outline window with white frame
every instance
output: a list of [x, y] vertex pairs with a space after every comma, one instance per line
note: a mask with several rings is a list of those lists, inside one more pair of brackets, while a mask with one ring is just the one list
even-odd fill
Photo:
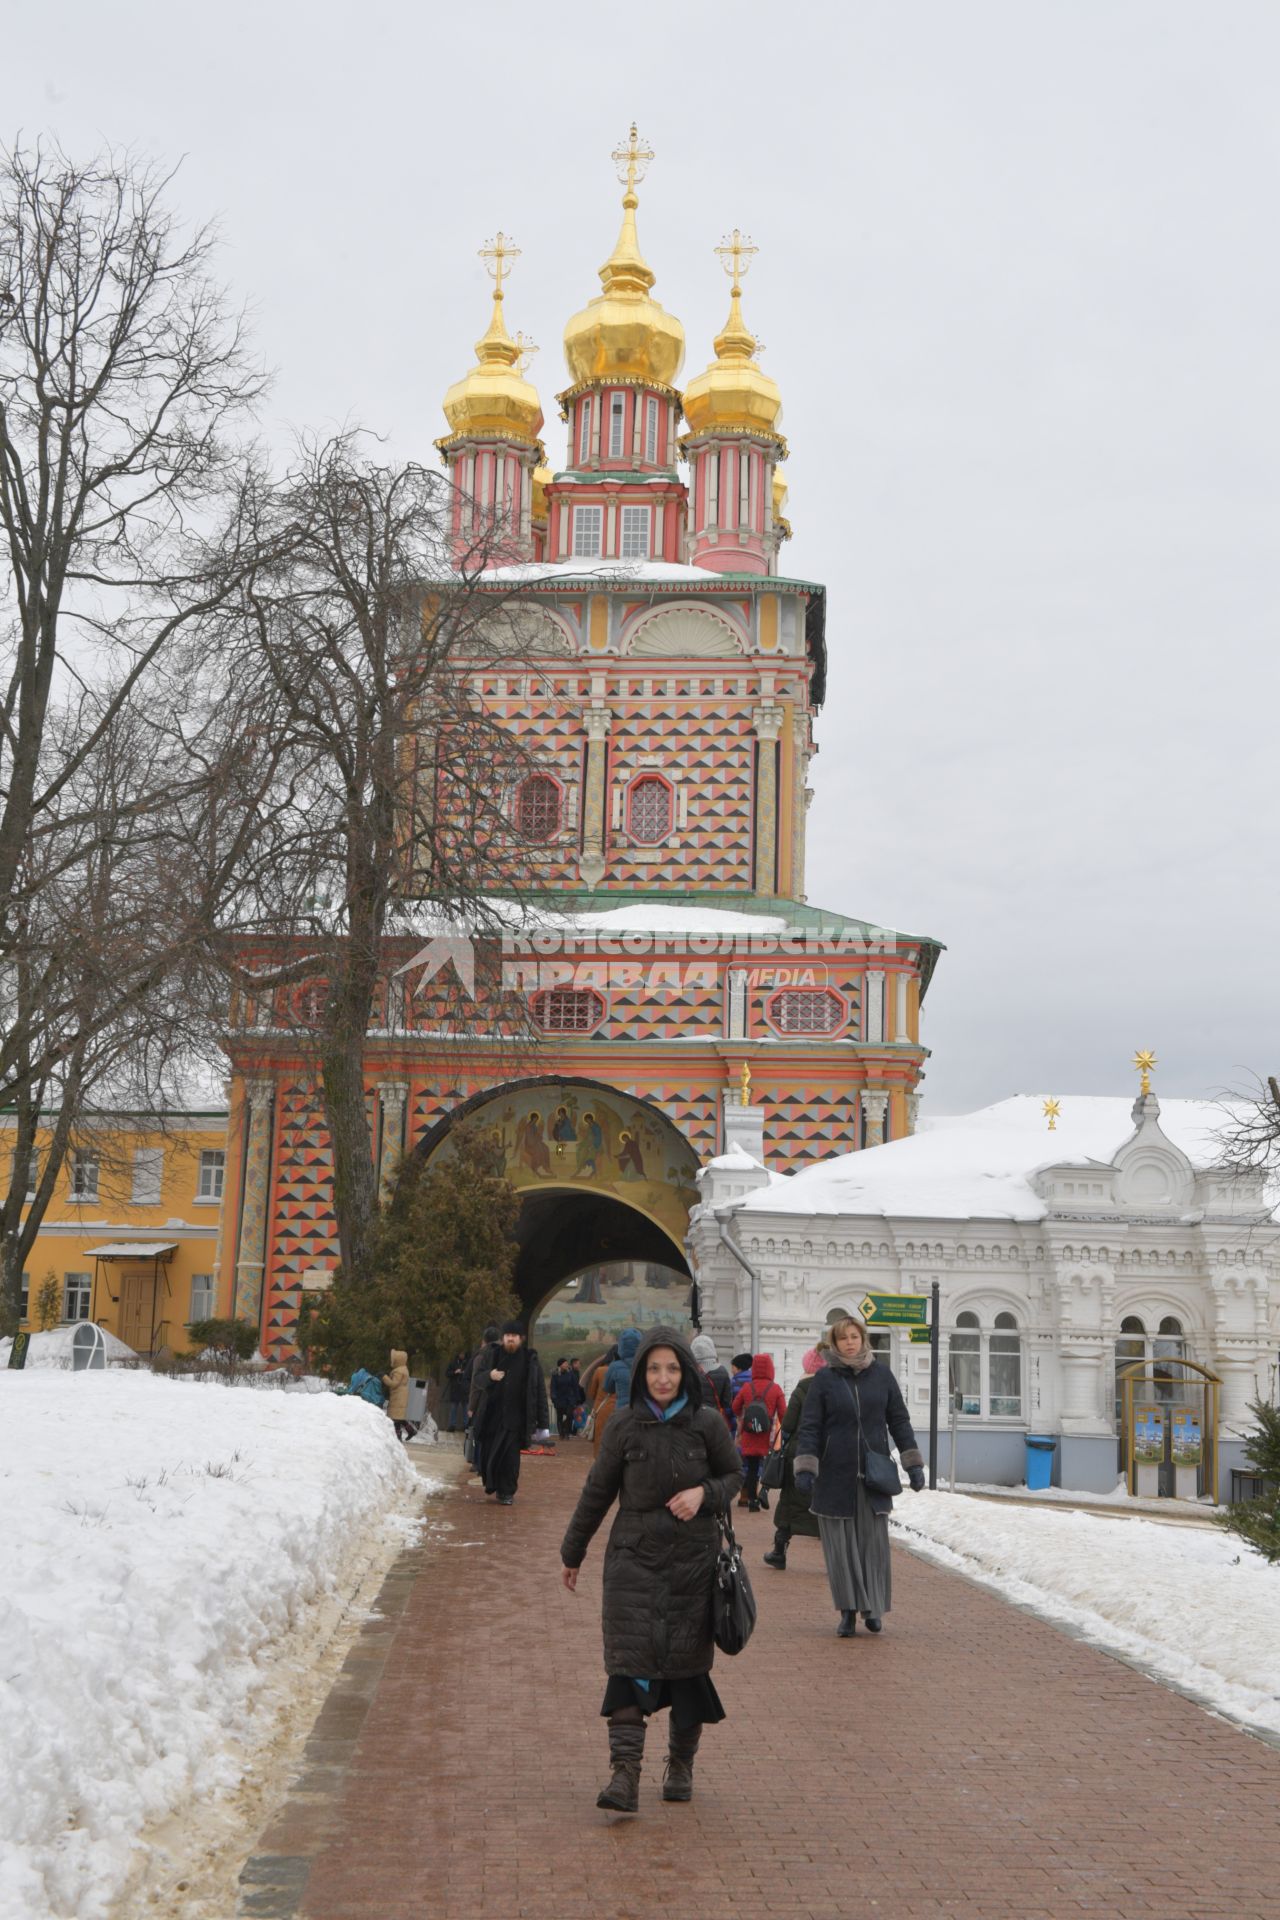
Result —
[[64, 1273], [63, 1322], [77, 1322], [89, 1319], [91, 1292], [91, 1275], [87, 1273]]
[[192, 1274], [189, 1322], [197, 1322], [211, 1318], [214, 1314], [214, 1291], [212, 1274]]
[[603, 509], [600, 505], [575, 506], [573, 510], [573, 556], [578, 557], [599, 557], [601, 553]]
[[590, 459], [592, 448], [592, 427], [593, 415], [592, 411], [593, 395], [585, 395], [580, 403], [579, 414], [579, 461], [584, 464]]
[[609, 451], [610, 458], [620, 458], [624, 452], [625, 394], [615, 391], [610, 398]]
[[845, 1024], [848, 1016], [845, 1001], [836, 991], [824, 988], [781, 989], [768, 1000], [766, 1011], [771, 1024], [781, 1033], [799, 1035], [819, 1035], [835, 1032]]
[[97, 1154], [73, 1150], [70, 1157], [70, 1196], [73, 1201], [96, 1203], [99, 1197], [100, 1158]]
[[156, 1206], [160, 1204], [164, 1156], [162, 1148], [137, 1148], [133, 1155], [131, 1202], [136, 1205]]
[[655, 397], [648, 397], [646, 404], [646, 429], [645, 452], [647, 464], [656, 464], [658, 451], [659, 433], [659, 402]]
[[627, 809], [627, 829], [632, 840], [642, 845], [656, 845], [667, 839], [672, 829], [673, 813], [673, 792], [667, 781], [658, 775], [645, 775], [634, 781], [629, 791]]
[[622, 558], [645, 559], [650, 558], [650, 531], [651, 509], [646, 505], [624, 505], [621, 510], [621, 538], [620, 553]]
[[1022, 1412], [1022, 1343], [1017, 1321], [1012, 1312], [998, 1311], [989, 1330], [984, 1330], [977, 1312], [959, 1312], [949, 1343], [950, 1390], [961, 1395], [960, 1412], [967, 1415], [987, 1415], [994, 1418], [1019, 1418]]
[[751, 456], [746, 449], [740, 449], [738, 456], [739, 492], [738, 521], [739, 526], [744, 528], [750, 525]]
[[197, 1188], [197, 1199], [205, 1201], [220, 1201], [223, 1195], [225, 1177], [226, 1155], [224, 1150], [208, 1149], [200, 1152]]

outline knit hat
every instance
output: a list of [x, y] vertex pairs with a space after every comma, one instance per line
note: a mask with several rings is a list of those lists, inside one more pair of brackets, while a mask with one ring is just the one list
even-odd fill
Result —
[[732, 1363], [735, 1371], [750, 1369], [754, 1358], [750, 1352], [734, 1355]]
[[805, 1353], [802, 1359], [802, 1372], [807, 1375], [812, 1375], [826, 1366], [827, 1362], [826, 1352], [820, 1347], [815, 1347]]
[[705, 1369], [714, 1366], [717, 1362], [717, 1353], [714, 1340], [708, 1335], [700, 1334], [691, 1342], [691, 1351], [698, 1364]]

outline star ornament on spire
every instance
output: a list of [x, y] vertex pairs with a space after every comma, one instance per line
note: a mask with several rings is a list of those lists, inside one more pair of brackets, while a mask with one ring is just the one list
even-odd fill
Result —
[[643, 181], [647, 167], [655, 156], [653, 151], [638, 135], [636, 122], [630, 126], [628, 143], [614, 150], [612, 155], [617, 171], [619, 181], [625, 185], [628, 196], [634, 195], [635, 186]]
[[1141, 1075], [1140, 1094], [1145, 1097], [1151, 1093], [1150, 1076], [1158, 1063], [1154, 1050], [1141, 1050], [1135, 1053], [1132, 1065]]
[[504, 280], [509, 272], [509, 264], [520, 257], [521, 250], [515, 246], [511, 238], [500, 231], [479, 250], [479, 257], [485, 262], [487, 270], [496, 283], [495, 290], [496, 298], [502, 298]]
[[1043, 1112], [1047, 1119], [1049, 1131], [1056, 1130], [1056, 1123], [1061, 1111], [1060, 1102], [1055, 1098], [1048, 1098], [1043, 1103]]
[[741, 290], [741, 280], [749, 270], [750, 263], [759, 250], [748, 235], [735, 228], [732, 233], [724, 236], [721, 244], [714, 249], [725, 271], [732, 279], [732, 294], [738, 294]]

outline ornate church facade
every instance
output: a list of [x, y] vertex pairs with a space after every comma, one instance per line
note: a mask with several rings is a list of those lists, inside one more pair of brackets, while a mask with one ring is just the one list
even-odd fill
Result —
[[[615, 157], [624, 187], [622, 227], [595, 296], [565, 327], [568, 386], [557, 396], [568, 439], [563, 469], [546, 465], [542, 409], [504, 315], [511, 246], [502, 234], [484, 251], [496, 284], [493, 311], [473, 368], [445, 394], [446, 435], [437, 443], [449, 478], [454, 554], [507, 609], [516, 589], [523, 664], [471, 668], [474, 694], [519, 740], [527, 770], [507, 799], [530, 868], [521, 894], [541, 902], [502, 942], [502, 979], [525, 1009], [517, 1031], [480, 1004], [468, 1011], [457, 970], [435, 966], [411, 926], [392, 943], [391, 989], [367, 1040], [366, 1083], [379, 1173], [388, 1180], [404, 1155], [440, 1152], [461, 1115], [489, 1128], [523, 1197], [519, 1291], [530, 1315], [573, 1275], [605, 1260], [645, 1260], [687, 1274], [686, 1238], [699, 1169], [722, 1152], [740, 1112], [756, 1116], [771, 1166], [780, 1170], [910, 1133], [924, 1057], [918, 1020], [940, 945], [807, 902], [804, 827], [826, 673], [824, 587], [779, 571], [786, 523], [780, 390], [760, 368], [742, 307], [742, 276], [754, 250], [736, 231], [719, 251], [731, 279], [729, 313], [706, 368], [681, 388], [684, 330], [657, 301], [637, 233], [637, 187], [650, 156], [633, 130]], [[270, 1005], [244, 1007], [231, 1034], [231, 1137], [218, 1292], [227, 1309], [260, 1321], [265, 1354], [287, 1355], [302, 1294], [328, 1285], [337, 1259], [324, 1115], [304, 1052]], [[502, 554], [483, 552], [482, 532], [498, 522], [507, 530]]]

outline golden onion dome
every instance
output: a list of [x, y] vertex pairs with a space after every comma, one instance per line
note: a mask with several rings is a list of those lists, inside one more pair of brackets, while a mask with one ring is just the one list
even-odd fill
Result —
[[759, 344], [744, 323], [741, 307], [741, 276], [755, 248], [737, 229], [717, 250], [733, 279], [730, 310], [724, 327], [713, 343], [716, 359], [687, 385], [682, 401], [689, 433], [728, 429], [780, 439], [781, 395], [775, 382], [761, 371], [754, 358]]
[[532, 477], [531, 512], [532, 522], [540, 525], [548, 520], [548, 504], [546, 496], [546, 488], [554, 478], [552, 469], [544, 465], [539, 465], [534, 470]]
[[790, 538], [792, 530], [789, 520], [784, 516], [789, 491], [781, 470], [775, 468], [772, 485], [772, 517], [774, 526], [779, 530], [782, 538]]
[[680, 322], [650, 296], [655, 276], [640, 252], [635, 217], [638, 201], [634, 187], [652, 153], [641, 146], [633, 123], [628, 147], [617, 150], [613, 157], [625, 174], [622, 226], [612, 254], [599, 271], [603, 291], [568, 322], [564, 334], [564, 350], [573, 388], [612, 378], [671, 388], [678, 376], [684, 357], [684, 332]]
[[477, 364], [447, 391], [442, 405], [453, 437], [486, 436], [536, 446], [544, 418], [537, 391], [520, 370], [520, 363], [528, 347], [508, 334], [503, 315], [505, 263], [519, 254], [501, 232], [480, 254], [491, 266], [495, 284], [492, 318], [484, 335], [476, 344]]

